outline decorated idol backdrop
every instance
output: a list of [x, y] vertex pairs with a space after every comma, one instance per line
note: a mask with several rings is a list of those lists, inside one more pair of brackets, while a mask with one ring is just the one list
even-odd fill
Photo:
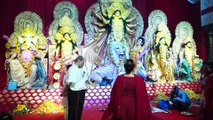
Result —
[[10, 36], [9, 38], [5, 37], [7, 39], [6, 48], [6, 52], [5, 54], [6, 58], [5, 65], [7, 70], [8, 80], [8, 86], [13, 88], [14, 87], [22, 88], [41, 87], [45, 87], [47, 84], [47, 73], [46, 75], [47, 69], [47, 60], [45, 57], [47, 50], [48, 46], [47, 44], [46, 37], [43, 35], [42, 30], [43, 26], [41, 18], [35, 13], [33, 12], [27, 11], [19, 14], [17, 16], [14, 22], [14, 31]]
[[126, 59], [130, 58], [130, 52], [135, 44], [135, 39], [141, 36], [144, 26], [143, 20], [141, 15], [137, 9], [132, 5], [132, 0], [102, 0], [92, 5], [87, 11], [85, 18], [85, 25], [87, 33], [85, 39], [85, 45], [82, 51], [82, 54], [86, 59], [88, 63], [92, 64], [91, 75], [91, 81], [98, 83], [102, 85], [113, 85], [117, 76], [125, 73], [123, 66]]
[[86, 69], [90, 76], [88, 80], [88, 85], [100, 86], [113, 85], [117, 76], [125, 73], [124, 66], [125, 60], [130, 58], [134, 60], [136, 67], [134, 73], [144, 78], [147, 83], [160, 83], [189, 82], [198, 81], [200, 78], [200, 70], [202, 66], [202, 60], [198, 57], [196, 44], [193, 38], [194, 34], [192, 25], [186, 21], [180, 21], [176, 26], [175, 32], [173, 36], [176, 36], [172, 41], [172, 35], [169, 29], [167, 15], [161, 10], [157, 9], [150, 12], [147, 20], [148, 24], [144, 31], [144, 20], [141, 14], [133, 5], [131, 0], [99, 0], [87, 9], [84, 20], [84, 25], [86, 29], [86, 33], [84, 34], [82, 27], [78, 20], [79, 15], [77, 7], [73, 3], [66, 1], [60, 2], [54, 7], [53, 16], [53, 20], [50, 25], [47, 38], [42, 34], [42, 20], [36, 13], [28, 11], [18, 14], [14, 23], [14, 32], [10, 37], [4, 36], [7, 41], [6, 45], [6, 59], [5, 64], [7, 72], [8, 84], [8, 89], [23, 88], [41, 88], [45, 87], [54, 88], [59, 88], [63, 86], [63, 78], [67, 71], [69, 66], [73, 64], [74, 59], [79, 55], [83, 55], [86, 59], [85, 64]]
[[48, 83], [50, 88], [58, 88], [62, 86], [63, 86], [63, 79], [65, 74], [66, 74], [68, 66], [72, 65], [74, 60], [78, 55], [79, 51], [79, 45], [80, 45], [83, 38], [83, 30], [79, 22], [78, 21], [79, 13], [78, 15], [78, 10], [76, 6], [70, 2], [61, 2], [56, 5], [53, 12], [54, 16], [54, 20], [51, 24], [49, 30], [49, 35], [51, 43], [50, 42], [48, 54], [49, 52], [49, 72], [48, 70], [49, 79]]
[[[90, 78], [91, 82], [95, 82], [99, 85], [113, 85], [116, 77], [121, 74], [126, 73], [123, 67], [124, 59], [131, 58], [135, 61], [136, 65], [135, 74], [139, 75], [144, 78], [146, 82], [166, 83], [179, 82], [198, 81], [200, 77], [200, 70], [202, 66], [202, 61], [199, 57], [196, 52], [196, 46], [195, 42], [193, 38], [193, 29], [190, 23], [185, 21], [180, 22], [177, 26], [175, 35], [176, 37], [172, 45], [171, 33], [167, 24], [167, 17], [165, 13], [161, 10], [153, 10], [150, 14], [148, 18], [148, 26], [145, 32], [144, 36], [137, 34], [137, 30], [143, 30], [142, 27], [144, 26], [138, 26], [142, 28], [137, 29], [136, 25], [139, 23], [143, 23], [142, 17], [138, 16], [137, 12], [132, 13], [134, 17], [130, 19], [133, 21], [127, 22], [130, 24], [124, 24], [125, 20], [122, 18], [122, 14], [119, 14], [121, 19], [120, 24], [116, 19], [117, 16], [105, 16], [118, 11], [122, 11], [122, 6], [131, 5], [131, 1], [123, 1], [111, 2], [107, 1], [105, 5], [109, 4], [109, 7], [104, 9], [103, 1], [99, 2], [92, 6], [87, 12], [85, 20], [85, 26], [89, 26], [87, 28], [88, 33], [85, 38], [86, 44], [83, 50], [82, 54], [84, 55], [88, 62], [92, 63], [91, 74]], [[134, 31], [134, 33], [128, 32], [125, 27], [129, 27], [128, 25], [132, 26], [130, 30]], [[108, 14], [102, 12], [106, 9]], [[120, 38], [118, 37], [119, 33], [122, 33]], [[113, 27], [117, 21], [116, 27]], [[119, 32], [115, 34], [117, 29]], [[99, 9], [94, 9], [99, 6]], [[112, 6], [116, 6], [114, 9]], [[114, 10], [114, 12], [109, 11]], [[108, 22], [108, 18], [110, 18]]]
[[[83, 55], [86, 60], [85, 62], [86, 72], [91, 75], [87, 82], [89, 86], [85, 96], [85, 107], [96, 106], [104, 106], [109, 103], [111, 89], [118, 75], [125, 74], [124, 65], [126, 59], [132, 58], [136, 64], [134, 73], [144, 78], [149, 98], [155, 102], [163, 98], [167, 98], [175, 85], [184, 90], [192, 100], [201, 98], [193, 92], [201, 93], [201, 89], [199, 80], [201, 75], [202, 60], [199, 55], [205, 59], [205, 51], [204, 38], [199, 39], [202, 35], [199, 25], [200, 23], [199, 16], [200, 11], [197, 5], [191, 5], [186, 0], [170, 1], [161, 1], [161, 6], [157, 0], [89, 0], [70, 0], [66, 1], [54, 0], [42, 0], [22, 2], [18, 1], [2, 1], [0, 5], [0, 19], [0, 33], [5, 34], [2, 39], [4, 46], [0, 47], [0, 52], [6, 55], [0, 57], [3, 64], [0, 68], [1, 80], [0, 89], [5, 89], [0, 91], [0, 112], [13, 110], [13, 114], [23, 114], [29, 112], [41, 114], [64, 111], [63, 106], [59, 106], [63, 101], [60, 96], [63, 85], [63, 78], [67, 71], [69, 66], [73, 64], [73, 60], [79, 55]], [[5, 80], [7, 84], [5, 88], [4, 84]], [[172, 10], [170, 8], [178, 8]], [[192, 12], [198, 14], [191, 14]]]

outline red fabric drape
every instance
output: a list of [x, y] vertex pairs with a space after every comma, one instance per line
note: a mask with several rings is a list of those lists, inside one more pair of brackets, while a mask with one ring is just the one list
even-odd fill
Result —
[[[147, 27], [148, 21], [148, 16], [151, 11], [157, 9], [163, 10], [167, 16], [168, 20], [168, 26], [171, 32], [172, 36], [172, 41], [175, 36], [175, 28], [177, 24], [181, 21], [187, 21], [191, 23], [194, 29], [194, 37], [197, 45], [198, 53], [201, 57], [201, 58], [206, 59], [206, 51], [203, 32], [200, 26], [201, 25], [200, 20], [200, 3], [198, 2], [195, 4], [191, 4], [185, 0], [132, 0], [133, 4], [139, 11], [142, 15], [144, 22], [144, 32]], [[29, 10], [34, 12], [38, 14], [41, 18], [43, 23], [43, 31], [46, 37], [48, 34], [48, 30], [50, 25], [53, 20], [53, 11], [56, 4], [63, 0], [0, 0], [0, 36], [4, 34], [9, 36], [13, 33], [14, 21], [16, 16], [21, 12]], [[85, 32], [84, 23], [84, 17], [88, 8], [99, 0], [66, 0], [70, 1], [77, 6], [79, 13], [79, 20]], [[5, 56], [4, 55], [6, 50], [4, 46], [6, 42], [2, 37], [0, 37], [1, 44], [0, 45], [0, 54], [1, 52], [0, 61], [0, 89], [4, 88], [6, 84], [7, 74], [6, 76], [6, 71], [4, 67]]]

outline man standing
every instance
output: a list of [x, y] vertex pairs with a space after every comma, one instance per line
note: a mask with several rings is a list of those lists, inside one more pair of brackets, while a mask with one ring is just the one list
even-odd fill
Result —
[[68, 120], [80, 120], [81, 118], [82, 111], [83, 109], [85, 94], [87, 86], [86, 85], [86, 81], [88, 78], [88, 74], [84, 66], [84, 59], [82, 56], [78, 56], [75, 60], [73, 65], [68, 69], [68, 73], [66, 75], [66, 87], [68, 87]]

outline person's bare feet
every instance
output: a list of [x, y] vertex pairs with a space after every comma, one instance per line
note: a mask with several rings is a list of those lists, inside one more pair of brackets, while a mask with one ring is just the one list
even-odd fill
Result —
[[164, 114], [165, 113], [168, 114], [173, 112], [169, 110], [165, 110]]
[[180, 113], [182, 114], [180, 115], [192, 116], [194, 115], [194, 113], [186, 111], [184, 111]]
[[172, 111], [170, 110], [166, 110], [168, 113], [172, 113]]

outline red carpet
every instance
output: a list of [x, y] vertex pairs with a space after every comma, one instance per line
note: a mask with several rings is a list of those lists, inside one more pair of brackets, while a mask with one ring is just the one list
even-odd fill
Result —
[[[191, 108], [192, 112], [195, 113], [195, 116], [189, 116], [191, 117], [180, 115], [179, 111], [172, 110], [172, 112], [171, 114], [159, 113], [153, 113], [153, 120], [199, 120], [199, 108]], [[64, 117], [62, 113], [58, 113], [56, 114], [35, 115], [31, 114], [19, 115], [13, 116], [14, 120], [64, 120]], [[101, 115], [102, 117], [103, 112], [100, 112], [98, 107], [92, 107], [84, 109], [82, 116], [82, 120], [101, 120]]]

